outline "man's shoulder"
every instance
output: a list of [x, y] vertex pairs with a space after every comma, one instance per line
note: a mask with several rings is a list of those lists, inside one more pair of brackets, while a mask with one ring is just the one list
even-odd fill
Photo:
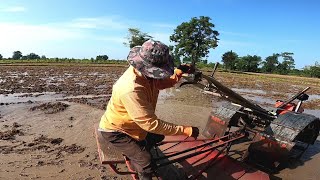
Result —
[[134, 80], [123, 76], [121, 76], [113, 86], [113, 90], [115, 90], [119, 92], [132, 91], [134, 88]]
[[123, 93], [127, 93], [131, 92], [138, 91], [145, 89], [145, 88], [144, 84], [140, 82], [136, 79], [130, 79], [122, 80], [124, 79], [119, 79], [116, 84], [115, 84], [113, 88], [116, 90], [123, 92]]
[[114, 90], [118, 92], [120, 94], [125, 94], [129, 93], [143, 90], [145, 87], [144, 88], [144, 83], [139, 80], [139, 78], [133, 74], [124, 74], [124, 75], [120, 77], [116, 83], [114, 84], [113, 89]]

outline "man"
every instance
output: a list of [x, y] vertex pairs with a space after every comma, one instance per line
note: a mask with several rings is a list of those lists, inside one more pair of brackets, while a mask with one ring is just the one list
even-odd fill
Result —
[[164, 44], [159, 41], [148, 40], [141, 46], [137, 46], [132, 48], [127, 58], [130, 67], [124, 73], [113, 86], [112, 95], [107, 107], [106, 111], [102, 117], [99, 126], [102, 136], [130, 159], [130, 161], [139, 175], [140, 179], [151, 179], [152, 175], [152, 166], [150, 150], [155, 144], [163, 140], [165, 135], [184, 135], [196, 138], [199, 134], [199, 129], [196, 127], [177, 125], [163, 121], [157, 118], [155, 111], [159, 90], [172, 87], [179, 81], [183, 73], [188, 73], [193, 69], [186, 65], [181, 65], [174, 70], [173, 60], [169, 53], [169, 48]]

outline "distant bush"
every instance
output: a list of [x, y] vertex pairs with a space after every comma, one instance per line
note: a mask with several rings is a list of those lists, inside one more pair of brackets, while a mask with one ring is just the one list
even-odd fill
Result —
[[211, 62], [207, 64], [208, 63], [201, 62], [197, 62], [199, 63], [196, 63], [197, 68], [201, 68], [199, 69], [204, 68], [214, 68], [215, 64], [216, 63], [211, 63]]
[[108, 60], [110, 58], [106, 55], [98, 55], [96, 58], [96, 60]]
[[303, 73], [305, 76], [312, 77], [320, 78], [320, 66], [317, 62], [314, 66], [310, 66], [305, 68], [303, 71]]

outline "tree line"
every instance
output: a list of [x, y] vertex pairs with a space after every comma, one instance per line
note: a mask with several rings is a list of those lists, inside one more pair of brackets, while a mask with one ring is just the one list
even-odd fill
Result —
[[236, 70], [246, 72], [259, 72], [270, 73], [287, 74], [292, 71], [295, 67], [295, 63], [293, 57], [293, 53], [288, 52], [278, 53], [274, 53], [273, 55], [266, 57], [264, 61], [260, 56], [254, 55], [249, 55], [241, 57], [238, 56], [236, 52], [230, 51], [228, 51], [222, 55], [222, 62], [223, 62], [226, 69], [232, 70]]
[[[49, 59], [60, 60], [76, 60], [73, 58], [57, 58], [59, 57], [53, 58], [48, 58], [44, 55], [41, 55], [41, 56], [35, 53], [31, 53], [26, 55], [23, 55], [21, 51], [14, 51], [12, 57], [7, 58], [7, 60], [45, 60]], [[110, 58], [106, 55], [99, 55], [94, 59], [95, 58], [90, 58], [90, 60], [95, 61], [102, 61], [107, 60]], [[0, 60], [2, 60], [4, 59], [2, 55], [0, 53]]]

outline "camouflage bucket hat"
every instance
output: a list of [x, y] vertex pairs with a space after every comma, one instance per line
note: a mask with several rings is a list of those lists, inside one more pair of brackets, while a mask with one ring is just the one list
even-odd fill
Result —
[[159, 41], [149, 40], [145, 42], [144, 42], [142, 46], [136, 46], [131, 49], [127, 58], [128, 61], [130, 65], [131, 65], [144, 75], [151, 78], [158, 79], [164, 79], [171, 76], [174, 72], [174, 65], [173, 60], [170, 54], [169, 55], [169, 50], [168, 46]]

